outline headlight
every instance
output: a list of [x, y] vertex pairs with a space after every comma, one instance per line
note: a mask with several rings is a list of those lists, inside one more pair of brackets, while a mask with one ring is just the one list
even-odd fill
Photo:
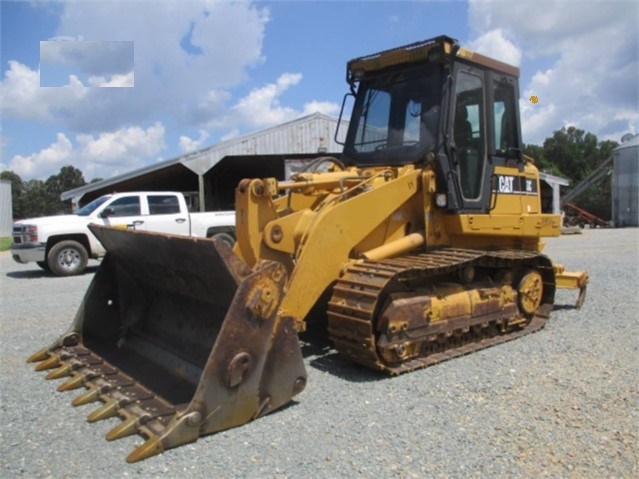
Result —
[[28, 225], [27, 230], [27, 236], [29, 241], [32, 242], [37, 242], [38, 240], [38, 230], [37, 226], [33, 225]]
[[21, 234], [22, 238], [22, 242], [26, 243], [27, 242], [38, 242], [38, 229], [36, 225], [23, 225]]
[[438, 207], [446, 207], [447, 203], [447, 198], [446, 194], [442, 193], [439, 193], [435, 195], [435, 202]]

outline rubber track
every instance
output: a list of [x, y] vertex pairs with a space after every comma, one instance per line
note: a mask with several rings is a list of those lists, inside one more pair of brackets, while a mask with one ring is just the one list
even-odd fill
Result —
[[[536, 314], [525, 327], [515, 327], [512, 331], [460, 345], [451, 341], [450, 347], [441, 352], [432, 353], [422, 357], [410, 359], [402, 363], [389, 365], [377, 354], [376, 345], [375, 322], [379, 301], [392, 291], [393, 284], [401, 283], [413, 285], [425, 285], [433, 278], [453, 273], [468, 265], [493, 268], [510, 268], [516, 266], [528, 266], [538, 268], [544, 277], [545, 287], [551, 286], [554, 295], [554, 276], [551, 263], [547, 258], [536, 252], [512, 250], [488, 252], [479, 250], [446, 248], [422, 254], [378, 261], [364, 261], [350, 266], [334, 287], [333, 294], [328, 306], [329, 336], [340, 354], [360, 364], [395, 375], [426, 367], [440, 362], [514, 339], [541, 329], [545, 324], [545, 314]], [[552, 304], [543, 304], [539, 312], [549, 312]]]

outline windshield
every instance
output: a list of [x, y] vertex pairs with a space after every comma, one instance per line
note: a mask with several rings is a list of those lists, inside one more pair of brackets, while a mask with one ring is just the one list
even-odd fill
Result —
[[98, 198], [89, 203], [77, 211], [75, 214], [79, 216], [88, 216], [94, 211], [101, 205], [110, 198], [110, 195], [106, 195]]
[[436, 146], [438, 132], [441, 98], [441, 91], [443, 70], [431, 67], [419, 66], [406, 70], [387, 72], [368, 79], [363, 79], [358, 90], [345, 149], [345, 153], [356, 160], [356, 163], [379, 164], [404, 164], [417, 161]]

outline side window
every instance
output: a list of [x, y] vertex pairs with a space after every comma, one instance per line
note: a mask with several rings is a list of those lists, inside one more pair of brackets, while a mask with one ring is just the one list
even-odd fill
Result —
[[515, 95], [513, 86], [505, 82], [495, 82], [494, 87], [494, 128], [493, 137], [496, 156], [505, 157], [509, 157], [513, 155], [512, 149], [519, 150], [520, 147], [518, 142]]
[[461, 189], [465, 199], [476, 199], [480, 197], [485, 161], [485, 135], [484, 106], [483, 101], [484, 95], [482, 78], [467, 72], [461, 71], [457, 74], [456, 85], [455, 114], [453, 128], [453, 133], [459, 170]]
[[108, 207], [114, 211], [113, 217], [136, 216], [141, 214], [140, 204], [140, 200], [139, 196], [130, 196], [117, 199]]
[[149, 212], [151, 215], [174, 214], [180, 213], [180, 209], [178, 199], [175, 195], [148, 195]]

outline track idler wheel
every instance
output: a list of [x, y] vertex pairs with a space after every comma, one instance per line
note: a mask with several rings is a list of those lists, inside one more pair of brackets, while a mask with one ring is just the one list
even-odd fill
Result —
[[534, 270], [527, 270], [522, 276], [517, 285], [518, 300], [517, 300], [519, 308], [525, 315], [529, 317], [535, 314], [541, 304], [543, 296], [543, 280], [541, 274]]

